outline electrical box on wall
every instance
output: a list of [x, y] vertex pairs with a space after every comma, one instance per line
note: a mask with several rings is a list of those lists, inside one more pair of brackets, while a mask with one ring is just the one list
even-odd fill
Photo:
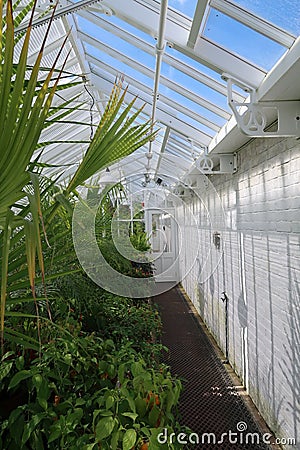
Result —
[[234, 155], [230, 154], [231, 155], [225, 154], [224, 155], [220, 155], [220, 172], [227, 173], [231, 173], [236, 171], [236, 168], [234, 158], [235, 160]]
[[216, 231], [216, 232], [213, 233], [213, 243], [216, 249], [219, 250], [220, 250], [221, 244], [221, 237], [220, 233]]

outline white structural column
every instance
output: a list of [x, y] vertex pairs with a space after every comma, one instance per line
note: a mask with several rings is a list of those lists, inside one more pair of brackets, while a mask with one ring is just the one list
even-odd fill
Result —
[[209, 8], [208, 7], [209, 0], [198, 0], [193, 20], [192, 24], [187, 43], [187, 47], [194, 48], [195, 44], [200, 33], [200, 31], [203, 26], [203, 24], [208, 13]]

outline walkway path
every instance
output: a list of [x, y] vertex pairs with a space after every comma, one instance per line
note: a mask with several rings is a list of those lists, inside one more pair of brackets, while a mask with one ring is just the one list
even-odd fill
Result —
[[[271, 448], [264, 443], [262, 434], [241, 395], [244, 391], [235, 387], [233, 382], [206, 333], [178, 288], [174, 288], [169, 291], [158, 296], [154, 300], [160, 309], [163, 325], [162, 343], [168, 347], [169, 351], [165, 356], [164, 362], [171, 366], [171, 371], [184, 379], [184, 390], [181, 396], [179, 410], [181, 418], [181, 424], [189, 427], [195, 434], [181, 439], [193, 442], [185, 446], [186, 449], [196, 450], [201, 449], [224, 449], [237, 450], [241, 449], [262, 450]], [[200, 444], [195, 444], [198, 436]], [[203, 433], [214, 433], [209, 436]], [[254, 436], [247, 433], [256, 433]], [[247, 445], [246, 435], [249, 440]], [[222, 433], [228, 433], [222, 437]], [[230, 429], [232, 434], [229, 436]]]

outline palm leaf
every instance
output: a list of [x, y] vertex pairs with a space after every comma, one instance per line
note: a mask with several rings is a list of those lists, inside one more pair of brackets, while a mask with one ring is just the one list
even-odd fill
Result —
[[27, 69], [27, 60], [34, 7], [30, 23], [23, 41], [22, 48], [17, 67], [13, 64], [14, 44], [14, 24], [12, 14], [12, 1], [8, 0], [7, 5], [5, 36], [4, 40], [2, 20], [0, 27], [0, 136], [2, 155], [0, 162], [0, 225], [4, 223], [7, 209], [25, 195], [22, 190], [29, 180], [26, 170], [36, 146], [48, 115], [54, 95], [57, 89], [60, 78], [63, 74], [63, 69], [59, 70], [54, 84], [50, 86], [55, 67], [64, 45], [61, 48], [55, 61], [42, 85], [38, 86], [38, 75], [47, 37], [51, 26], [50, 22], [38, 55], [30, 73], [29, 79], [25, 81], [25, 73]]
[[1, 349], [3, 355], [4, 335], [4, 331], [5, 309], [5, 305], [7, 294], [6, 287], [7, 289], [8, 267], [8, 263], [10, 243], [11, 231], [12, 231], [11, 224], [11, 213], [7, 213], [3, 236], [2, 260], [1, 269], [1, 297], [0, 320], [0, 327]]
[[141, 112], [143, 108], [139, 109], [130, 119], [128, 116], [134, 105], [135, 99], [127, 106], [123, 112], [120, 112], [123, 106], [126, 90], [121, 94], [121, 90], [120, 83], [116, 83], [112, 91], [111, 95], [96, 131], [87, 151], [86, 152], [81, 163], [67, 186], [66, 192], [70, 193], [78, 186], [82, 184], [97, 172], [121, 158], [125, 157], [155, 137], [156, 131], [152, 132], [153, 125], [149, 122], [145, 124], [139, 125], [131, 126]]

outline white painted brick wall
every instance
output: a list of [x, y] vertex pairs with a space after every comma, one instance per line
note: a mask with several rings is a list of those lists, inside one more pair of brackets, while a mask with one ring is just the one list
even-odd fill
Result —
[[[225, 351], [225, 326], [224, 305], [220, 298], [224, 290], [229, 298], [229, 355], [231, 363], [246, 385], [251, 396], [263, 416], [278, 437], [297, 438], [297, 444], [286, 448], [300, 449], [300, 248], [300, 145], [296, 139], [255, 139], [238, 153], [238, 172], [233, 175], [215, 175], [210, 177], [211, 185], [205, 188], [199, 183], [202, 188], [199, 192], [201, 199], [194, 197], [189, 204], [197, 218], [198, 230], [186, 223], [183, 240], [184, 244], [180, 258], [181, 273], [188, 273], [182, 282], [183, 286], [220, 346]], [[221, 232], [224, 255], [212, 245], [212, 235], [215, 230]], [[191, 250], [200, 241], [200, 249], [196, 263], [190, 259]], [[222, 201], [225, 220], [223, 221], [219, 202], [214, 192], [213, 185]], [[181, 218], [185, 213], [182, 207], [176, 214]]]

